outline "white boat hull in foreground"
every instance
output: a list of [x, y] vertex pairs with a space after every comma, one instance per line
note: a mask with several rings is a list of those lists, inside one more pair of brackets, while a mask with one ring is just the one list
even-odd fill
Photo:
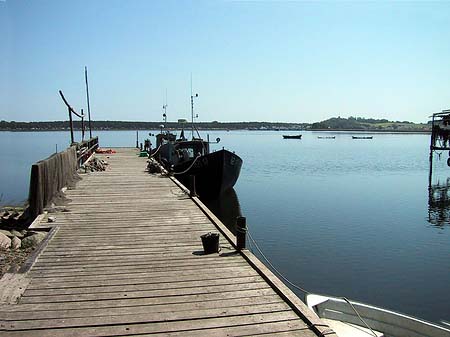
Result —
[[[345, 299], [312, 294], [306, 295], [306, 304], [321, 318], [325, 320], [336, 333], [340, 337], [355, 336], [371, 336], [400, 337], [450, 337], [450, 328], [442, 326], [393, 311], [357, 302], [343, 300]], [[358, 315], [367, 323], [367, 327], [358, 316]]]

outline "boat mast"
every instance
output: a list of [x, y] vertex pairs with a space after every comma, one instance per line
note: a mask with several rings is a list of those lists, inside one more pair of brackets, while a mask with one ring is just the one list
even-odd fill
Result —
[[86, 94], [87, 100], [88, 116], [89, 128], [90, 138], [92, 138], [92, 131], [91, 122], [90, 105], [89, 92], [88, 83], [88, 79], [87, 66], [85, 66], [85, 78]]
[[192, 72], [191, 75], [191, 119], [192, 135], [192, 139], [194, 139], [194, 97], [198, 97], [198, 94], [193, 95], [192, 84]]
[[163, 104], [163, 107], [162, 107], [164, 111], [163, 116], [163, 120], [166, 125], [167, 121], [167, 106], [168, 108], [167, 99], [167, 88], [166, 91], [165, 104]]

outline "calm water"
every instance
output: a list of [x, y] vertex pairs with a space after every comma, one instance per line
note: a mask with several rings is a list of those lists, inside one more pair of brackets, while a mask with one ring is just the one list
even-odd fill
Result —
[[[276, 267], [293, 282], [313, 292], [346, 297], [400, 311], [433, 321], [450, 320], [450, 205], [447, 194], [450, 184], [450, 168], [446, 166], [447, 153], [443, 153], [440, 162], [436, 156], [432, 185], [434, 192], [430, 198], [428, 184], [429, 166], [428, 157], [429, 135], [374, 134], [374, 140], [351, 140], [351, 133], [329, 133], [337, 139], [317, 139], [319, 133], [303, 132], [303, 140], [283, 140], [282, 132], [232, 131], [228, 132], [210, 132], [211, 139], [222, 138], [220, 145], [237, 152], [244, 160], [241, 176], [235, 188], [241, 212], [246, 217], [251, 232], [262, 249]], [[68, 144], [68, 132], [34, 133], [14, 133], [0, 132], [0, 147], [2, 158], [1, 190], [3, 203], [17, 202], [26, 198], [30, 165], [55, 151], [55, 143], [60, 150]], [[135, 142], [135, 131], [122, 132], [97, 132], [102, 146], [133, 146]], [[239, 212], [231, 205], [221, 209], [222, 214], [234, 217]]]

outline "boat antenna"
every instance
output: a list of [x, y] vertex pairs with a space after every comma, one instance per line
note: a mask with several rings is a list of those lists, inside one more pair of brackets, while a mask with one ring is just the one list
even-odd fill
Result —
[[92, 138], [91, 118], [90, 109], [89, 89], [88, 86], [88, 75], [87, 66], [85, 66], [85, 75], [86, 93], [87, 100], [88, 116], [89, 128], [90, 138]]
[[163, 104], [163, 107], [162, 107], [164, 111], [163, 116], [164, 123], [167, 123], [167, 106], [168, 108], [167, 99], [167, 90], [166, 88], [165, 104]]
[[194, 105], [194, 98], [198, 97], [198, 94], [193, 95], [192, 82], [192, 72], [191, 74], [191, 116], [192, 134], [192, 139], [194, 139]]

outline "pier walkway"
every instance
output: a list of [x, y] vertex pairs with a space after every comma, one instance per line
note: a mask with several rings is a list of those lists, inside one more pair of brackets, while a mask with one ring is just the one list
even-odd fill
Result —
[[[146, 158], [139, 158], [135, 149], [118, 149], [116, 154], [100, 155], [110, 163], [106, 171], [83, 174], [75, 188], [67, 191], [67, 210], [54, 213], [55, 222], [49, 224], [45, 218], [36, 227], [52, 227], [51, 236], [20, 284], [23, 292], [17, 304], [0, 305], [0, 336], [116, 336], [121, 335], [184, 336], [303, 336], [334, 335], [301, 301], [248, 251], [236, 252], [230, 232], [195, 198], [191, 198], [170, 178], [145, 172]], [[221, 232], [221, 249], [220, 254], [203, 255], [200, 235], [208, 232]]]

